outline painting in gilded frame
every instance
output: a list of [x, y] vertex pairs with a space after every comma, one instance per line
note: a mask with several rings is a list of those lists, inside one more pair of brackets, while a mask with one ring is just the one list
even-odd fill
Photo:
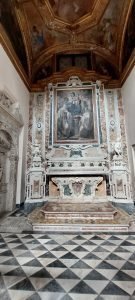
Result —
[[56, 89], [55, 93], [54, 110], [54, 143], [57, 144], [86, 143], [98, 143], [98, 135], [97, 116], [97, 112], [95, 92], [95, 87], [86, 88], [72, 88]]

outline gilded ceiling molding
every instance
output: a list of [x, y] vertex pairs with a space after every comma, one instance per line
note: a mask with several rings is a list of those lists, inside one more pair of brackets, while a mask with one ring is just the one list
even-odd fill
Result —
[[119, 35], [117, 46], [117, 55], [119, 63], [119, 70], [121, 73], [122, 69], [122, 58], [124, 43], [124, 39], [126, 31], [128, 21], [130, 13], [132, 8], [133, 2], [135, 0], [129, 0], [126, 2], [125, 0], [125, 5], [123, 11], [122, 18], [121, 18], [119, 26], [120, 28], [118, 33]]
[[131, 56], [130, 57], [130, 58], [126, 66], [125, 67], [123, 72], [121, 76], [121, 86], [122, 86], [128, 77], [135, 65], [135, 49], [134, 49]]
[[79, 42], [75, 44], [66, 44], [58, 45], [48, 48], [48, 50], [42, 51], [40, 55], [38, 55], [38, 56], [33, 63], [33, 69], [32, 76], [34, 76], [37, 71], [43, 66], [46, 60], [47, 62], [48, 57], [52, 56], [55, 54], [67, 52], [72, 51], [72, 53], [76, 52], [77, 51], [92, 51], [100, 56], [109, 62], [109, 64], [111, 60], [111, 65], [115, 67], [116, 70], [118, 70], [118, 62], [116, 58], [116, 55], [111, 53], [110, 50], [106, 49], [105, 48], [94, 44], [86, 43], [81, 43]]
[[2, 25], [0, 23], [0, 43], [1, 43], [9, 58], [13, 64], [16, 70], [20, 76], [24, 83], [28, 89], [29, 91], [30, 89], [30, 84], [29, 79], [24, 70], [21, 64], [19, 59], [16, 54], [10, 41]]
[[[31, 72], [32, 68], [31, 63], [32, 62], [30, 58], [32, 57], [32, 52], [30, 38], [30, 33], [28, 33], [29, 30], [27, 22], [27, 17], [26, 19], [25, 13], [23, 9], [23, 6], [20, 10], [19, 3], [16, 7], [15, 5], [15, 10], [18, 21], [22, 36], [25, 48], [26, 54], [27, 59], [28, 69], [29, 78], [31, 78]], [[22, 9], [23, 11], [23, 12], [21, 11]]]

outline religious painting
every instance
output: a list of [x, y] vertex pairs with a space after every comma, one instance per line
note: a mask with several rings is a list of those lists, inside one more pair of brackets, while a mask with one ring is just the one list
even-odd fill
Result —
[[95, 94], [95, 88], [86, 88], [76, 88], [56, 89], [55, 97], [54, 118], [54, 143], [62, 143], [66, 144], [71, 143], [94, 143], [98, 142], [97, 117], [97, 112]]

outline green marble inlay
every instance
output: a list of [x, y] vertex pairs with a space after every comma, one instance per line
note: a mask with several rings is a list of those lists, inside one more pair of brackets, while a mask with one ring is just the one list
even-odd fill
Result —
[[63, 186], [64, 188], [64, 195], [68, 196], [72, 195], [72, 193], [69, 187], [69, 185], [65, 185]]
[[91, 185], [90, 184], [86, 184], [85, 186], [84, 193], [83, 194], [87, 196], [90, 195], [91, 195]]

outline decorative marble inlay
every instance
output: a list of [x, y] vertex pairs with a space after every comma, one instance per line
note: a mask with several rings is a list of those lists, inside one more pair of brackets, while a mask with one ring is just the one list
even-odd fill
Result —
[[75, 202], [87, 200], [89, 201], [94, 199], [98, 185], [102, 183], [103, 179], [103, 177], [53, 177], [52, 176], [51, 181], [56, 184], [60, 192], [60, 199], [64, 201], [64, 200], [77, 201]]

